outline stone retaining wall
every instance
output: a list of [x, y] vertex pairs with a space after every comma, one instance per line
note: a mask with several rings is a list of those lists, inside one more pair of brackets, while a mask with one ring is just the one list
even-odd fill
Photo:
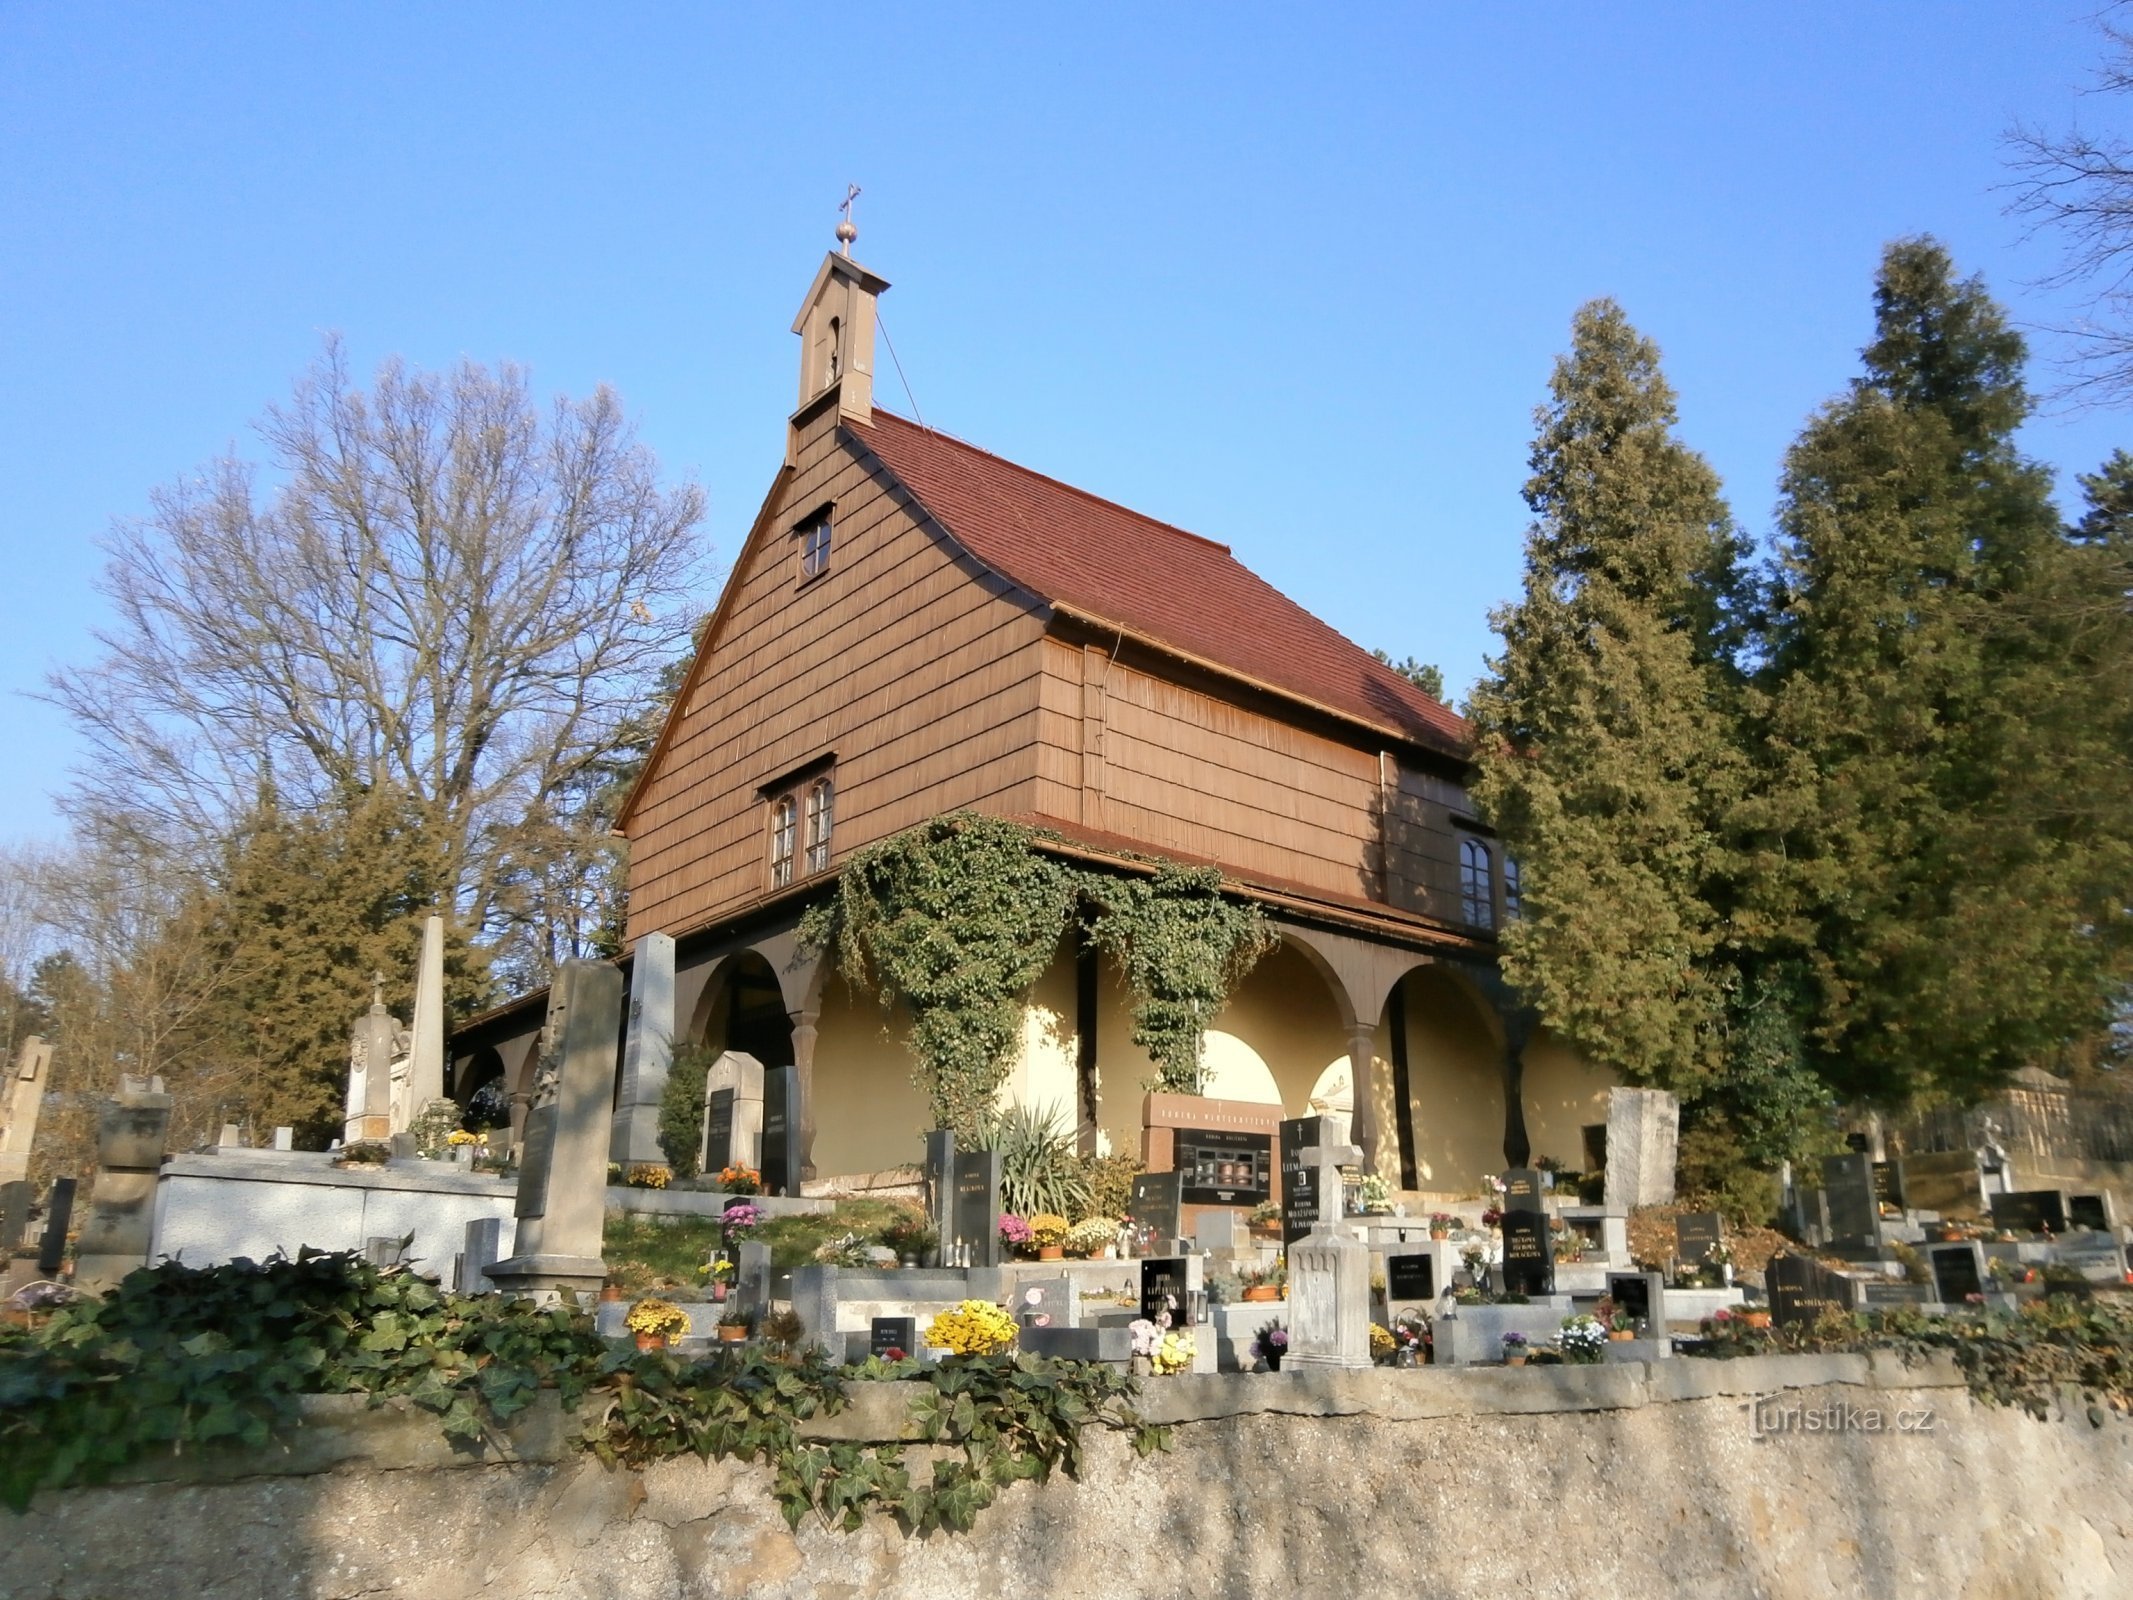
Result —
[[[1147, 1409], [1175, 1427], [1172, 1451], [1142, 1461], [1119, 1436], [1092, 1433], [1083, 1481], [1014, 1486], [969, 1535], [914, 1541], [882, 1522], [849, 1536], [808, 1525], [788, 1533], [756, 1466], [674, 1460], [641, 1473], [604, 1470], [569, 1446], [565, 1417], [545, 1405], [481, 1453], [453, 1452], [427, 1415], [336, 1399], [311, 1403], [306, 1425], [268, 1452], [143, 1463], [126, 1483], [41, 1497], [26, 1518], [0, 1513], [0, 1594], [61, 1600], [143, 1597], [465, 1597], [886, 1597], [1186, 1595], [1642, 1596], [1929, 1596], [1941, 1600], [2133, 1594], [2133, 1427], [2080, 1405], [2049, 1423], [1974, 1404], [1944, 1364], [1916, 1369], [1862, 1357], [1767, 1357], [1574, 1368], [1182, 1378], [1150, 1384]], [[815, 1432], [860, 1440], [897, 1436], [907, 1409], [905, 1385], [877, 1385]]]

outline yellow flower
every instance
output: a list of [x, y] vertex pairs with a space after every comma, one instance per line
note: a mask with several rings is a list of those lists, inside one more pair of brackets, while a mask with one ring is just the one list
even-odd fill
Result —
[[1152, 1369], [1158, 1375], [1174, 1375], [1192, 1369], [1196, 1353], [1193, 1336], [1189, 1333], [1173, 1330], [1165, 1334], [1150, 1357]]
[[1370, 1351], [1373, 1358], [1380, 1358], [1393, 1354], [1397, 1342], [1390, 1330], [1380, 1325], [1373, 1323], [1370, 1330]]
[[1027, 1220], [1033, 1243], [1041, 1247], [1062, 1246], [1069, 1231], [1069, 1226], [1065, 1217], [1042, 1212], [1031, 1215]]
[[633, 1303], [624, 1319], [626, 1327], [633, 1333], [674, 1336], [687, 1332], [690, 1325], [688, 1316], [672, 1303], [655, 1297]]
[[987, 1301], [965, 1300], [953, 1310], [936, 1315], [930, 1323], [926, 1337], [928, 1345], [962, 1355], [1001, 1353], [1012, 1347], [1017, 1335], [1016, 1323], [999, 1307]]

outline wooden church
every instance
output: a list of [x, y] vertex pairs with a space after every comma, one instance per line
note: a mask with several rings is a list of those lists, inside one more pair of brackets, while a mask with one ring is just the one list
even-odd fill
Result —
[[[1062, 855], [1132, 871], [1151, 856], [1212, 865], [1264, 911], [1281, 942], [1249, 974], [1206, 1036], [1207, 1097], [1274, 1108], [1346, 1110], [1373, 1166], [1398, 1188], [1469, 1192], [1506, 1161], [1549, 1156], [1582, 1168], [1611, 1084], [1512, 1005], [1496, 976], [1495, 931], [1519, 912], [1519, 876], [1466, 799], [1468, 730], [1460, 717], [1247, 570], [1226, 548], [876, 407], [876, 304], [888, 283], [842, 253], [828, 254], [792, 325], [801, 342], [799, 395], [778, 469], [620, 827], [629, 841], [629, 940], [673, 939], [675, 1039], [796, 1067], [804, 1091], [803, 1162], [817, 1183], [856, 1182], [917, 1163], [927, 1116], [908, 1056], [876, 1003], [796, 945], [795, 927], [854, 851], [939, 814], [967, 807], [1032, 824]], [[1076, 1126], [1083, 1149], [1139, 1149], [1150, 1060], [1131, 1042], [1130, 995], [1110, 963], [1066, 940], [1026, 999], [1022, 1047], [1006, 1093]], [[538, 993], [464, 1027], [453, 1042], [453, 1086], [461, 1098], [496, 1077], [525, 1105], [544, 1003]]]

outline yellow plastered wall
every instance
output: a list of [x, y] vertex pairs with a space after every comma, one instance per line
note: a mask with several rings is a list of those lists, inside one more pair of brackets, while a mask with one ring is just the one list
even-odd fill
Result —
[[1424, 1189], [1464, 1193], [1478, 1190], [1484, 1177], [1501, 1170], [1504, 1124], [1501, 1045], [1482, 1002], [1453, 976], [1424, 967], [1403, 978], [1408, 1038], [1408, 1072], [1418, 1184]]
[[924, 1099], [912, 1080], [913, 1060], [904, 1041], [904, 1021], [883, 1009], [871, 996], [855, 995], [841, 977], [830, 978], [819, 1018], [814, 1073], [816, 1138], [814, 1153], [817, 1175], [827, 1178], [919, 1165], [923, 1157], [923, 1132], [933, 1124]]
[[1523, 1094], [1533, 1158], [1551, 1157], [1571, 1169], [1582, 1170], [1586, 1165], [1582, 1128], [1606, 1122], [1608, 1091], [1620, 1081], [1614, 1072], [1592, 1065], [1546, 1029], [1538, 1030], [1524, 1051]]

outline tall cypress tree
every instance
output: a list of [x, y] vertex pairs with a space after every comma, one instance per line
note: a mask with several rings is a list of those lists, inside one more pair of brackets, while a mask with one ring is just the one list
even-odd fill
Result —
[[[1804, 975], [1812, 1060], [1839, 1092], [1889, 1104], [1924, 1092], [1977, 1093], [2096, 1020], [2129, 886], [2117, 842], [2082, 837], [2095, 818], [2093, 765], [2120, 761], [2098, 745], [2094, 698], [2063, 657], [2066, 618], [2055, 598], [2072, 575], [2046, 469], [2019, 454], [2014, 434], [2028, 411], [2023, 342], [1977, 279], [1959, 279], [1943, 247], [1922, 238], [1890, 246], [1876, 282], [1876, 333], [1850, 391], [1814, 416], [1788, 456], [1783, 483], [1758, 820], [1761, 828], [1750, 899], [1773, 948], [1792, 950]], [[2078, 770], [2082, 799], [2069, 810], [2067, 782]]]
[[1747, 767], [1738, 746], [1735, 661], [1743, 546], [1710, 466], [1676, 437], [1676, 400], [1660, 369], [1658, 350], [1606, 299], [1578, 311], [1570, 352], [1557, 362], [1531, 454], [1525, 497], [1532, 512], [1522, 599], [1491, 617], [1505, 645], [1471, 699], [1479, 740], [1477, 797], [1522, 868], [1524, 915], [1503, 933], [1503, 971], [1549, 1025], [1628, 1079], [1695, 1093], [1723, 1071], [1728, 997], [1735, 985], [1729, 817], [1741, 798]]

